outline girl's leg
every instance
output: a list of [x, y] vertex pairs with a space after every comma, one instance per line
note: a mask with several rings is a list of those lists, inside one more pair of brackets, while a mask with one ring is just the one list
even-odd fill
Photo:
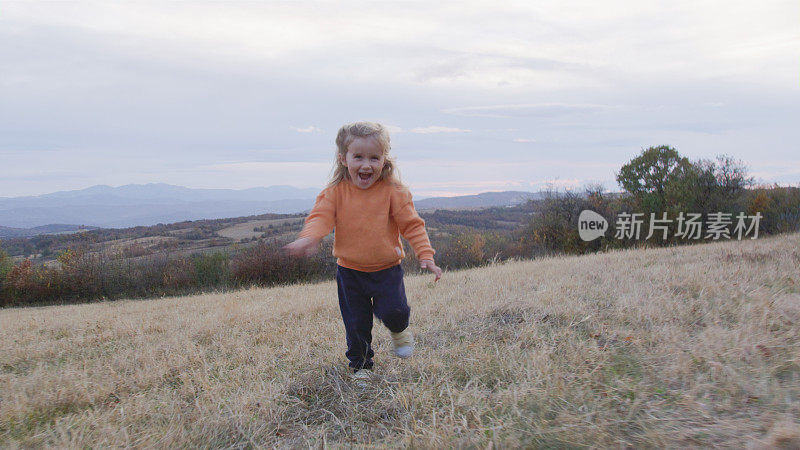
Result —
[[373, 297], [373, 306], [375, 314], [391, 332], [398, 333], [406, 329], [409, 323], [410, 310], [405, 293], [402, 268], [399, 264], [390, 268], [369, 274], [367, 286], [367, 293]]
[[349, 366], [355, 370], [363, 368], [371, 369], [373, 365], [373, 359], [374, 353], [371, 347], [373, 319], [373, 307], [370, 297], [363, 291], [359, 276], [364, 273], [337, 265], [337, 282], [340, 311], [344, 322], [348, 349], [346, 355], [350, 362]]

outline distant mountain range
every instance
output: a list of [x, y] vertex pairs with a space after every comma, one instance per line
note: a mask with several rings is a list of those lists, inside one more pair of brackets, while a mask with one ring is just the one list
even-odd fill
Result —
[[59, 234], [74, 233], [80, 231], [97, 229], [99, 227], [89, 227], [77, 225], [61, 224], [51, 224], [47, 225], [28, 228], [19, 228], [0, 226], [0, 239], [14, 238], [19, 237], [30, 237], [43, 234]]
[[224, 218], [272, 213], [297, 213], [311, 208], [320, 189], [315, 188], [301, 189], [288, 186], [261, 187], [242, 190], [222, 189], [193, 189], [161, 183], [148, 184], [133, 184], [116, 187], [101, 185], [74, 191], [63, 191], [37, 196], [0, 198], [0, 225], [7, 227], [28, 228], [51, 224], [78, 224], [107, 228], [116, 228], [191, 220]]
[[[287, 214], [307, 212], [313, 205], [320, 188], [301, 189], [288, 186], [274, 186], [240, 190], [226, 189], [194, 189], [161, 183], [133, 184], [116, 187], [100, 185], [80, 190], [58, 192], [36, 196], [0, 198], [0, 238], [18, 237], [69, 232], [95, 228], [121, 228], [135, 226], [145, 226], [191, 220], [228, 218], [272, 213]], [[455, 197], [440, 197], [415, 200], [415, 205], [419, 210], [442, 209], [457, 209], [515, 205], [532, 198], [540, 198], [540, 193], [507, 191]]]
[[544, 193], [536, 192], [512, 191], [504, 191], [500, 192], [488, 192], [474, 195], [470, 195], [451, 197], [435, 197], [423, 199], [413, 202], [417, 210], [446, 209], [457, 209], [480, 208], [499, 206], [512, 206], [520, 204], [530, 200], [541, 199]]

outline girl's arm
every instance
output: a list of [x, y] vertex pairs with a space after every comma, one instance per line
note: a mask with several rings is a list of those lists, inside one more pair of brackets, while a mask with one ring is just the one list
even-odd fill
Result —
[[283, 247], [285, 251], [294, 256], [310, 256], [317, 252], [319, 242], [323, 237], [327, 235], [333, 230], [335, 223], [335, 203], [330, 197], [331, 191], [328, 188], [318, 195], [314, 206], [308, 216], [305, 220], [304, 227], [298, 235], [298, 239]]
[[410, 191], [404, 189], [395, 191], [392, 200], [392, 215], [398, 225], [399, 230], [401, 234], [411, 245], [419, 262], [421, 268], [431, 271], [436, 275], [435, 282], [441, 278], [442, 272], [440, 268], [436, 266], [433, 258], [435, 251], [432, 247], [427, 233], [425, 229], [425, 221], [420, 217], [415, 209]]
[[436, 263], [432, 260], [419, 260], [421, 269], [427, 269], [435, 274], [435, 282], [439, 280], [442, 275], [442, 271], [439, 267], [434, 264]]
[[294, 241], [284, 246], [283, 249], [291, 255], [301, 257], [307, 257], [316, 253], [318, 249], [319, 239], [305, 238], [299, 238]]

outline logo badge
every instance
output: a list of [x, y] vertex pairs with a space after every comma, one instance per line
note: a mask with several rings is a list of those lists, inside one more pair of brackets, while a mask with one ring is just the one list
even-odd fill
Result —
[[578, 220], [578, 229], [580, 238], [585, 241], [591, 241], [605, 235], [605, 233], [608, 229], [608, 222], [603, 216], [591, 210], [583, 210], [580, 214]]

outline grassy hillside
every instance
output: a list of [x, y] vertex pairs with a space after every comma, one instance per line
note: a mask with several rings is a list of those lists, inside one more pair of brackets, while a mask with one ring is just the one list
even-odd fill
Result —
[[233, 447], [329, 445], [418, 446], [545, 446], [681, 447], [686, 446], [800, 446], [800, 276], [800, 234], [757, 240], [524, 261], [448, 273], [435, 285], [431, 275], [407, 277], [406, 284], [419, 349], [409, 361], [391, 357], [388, 331], [375, 325], [376, 371], [382, 378], [363, 390], [347, 380], [344, 331], [337, 306], [335, 282], [153, 300], [0, 310], [0, 446], [86, 446]]

